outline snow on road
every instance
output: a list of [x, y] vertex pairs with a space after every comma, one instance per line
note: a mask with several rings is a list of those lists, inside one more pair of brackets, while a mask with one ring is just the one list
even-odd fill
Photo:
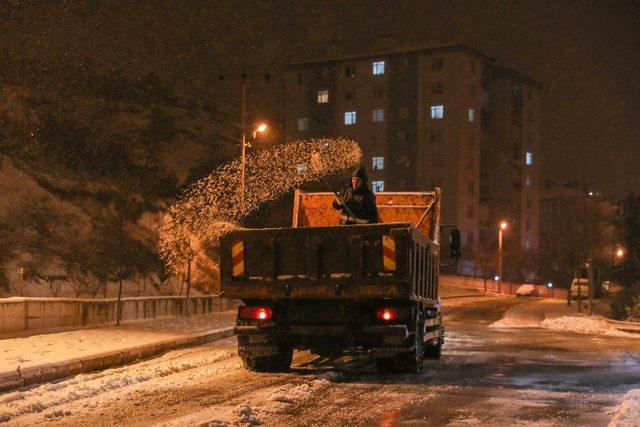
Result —
[[[199, 347], [200, 351], [178, 350], [167, 353], [161, 357], [132, 365], [109, 369], [97, 373], [81, 374], [69, 379], [7, 393], [0, 395], [0, 422], [5, 422], [31, 414], [38, 414], [50, 408], [56, 409], [45, 413], [45, 418], [56, 418], [80, 411], [85, 412], [95, 410], [103, 404], [108, 403], [117, 397], [110, 398], [110, 392], [114, 397], [123, 392], [155, 390], [183, 385], [185, 380], [193, 381], [215, 375], [226, 370], [240, 367], [239, 359], [229, 364], [216, 365], [216, 363], [233, 357], [236, 353], [228, 338], [222, 346], [210, 347]], [[187, 378], [173, 375], [187, 372]], [[201, 367], [205, 369], [193, 370]]]
[[235, 425], [261, 425], [284, 413], [295, 405], [302, 404], [340, 377], [340, 373], [328, 372], [309, 379], [302, 383], [292, 382], [264, 387], [258, 387], [252, 392], [246, 394], [246, 400], [239, 404], [217, 405], [208, 407], [203, 410], [160, 424], [163, 427], [170, 427], [188, 425], [226, 426]]

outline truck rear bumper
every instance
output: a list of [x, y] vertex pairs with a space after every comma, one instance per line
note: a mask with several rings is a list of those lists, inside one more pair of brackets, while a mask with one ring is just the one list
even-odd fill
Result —
[[[346, 336], [354, 334], [347, 327], [341, 326], [298, 326], [291, 326], [286, 329], [286, 335], [311, 336]], [[377, 325], [373, 326], [366, 326], [361, 329], [367, 335], [390, 336], [407, 338], [409, 334], [406, 325]], [[252, 325], [247, 326], [236, 326], [234, 330], [236, 335], [269, 335], [276, 332], [276, 328], [268, 328]]]

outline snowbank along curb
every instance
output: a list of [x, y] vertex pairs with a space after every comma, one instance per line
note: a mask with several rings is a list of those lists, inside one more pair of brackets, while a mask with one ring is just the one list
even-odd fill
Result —
[[69, 376], [108, 368], [133, 362], [172, 349], [203, 344], [235, 335], [233, 326], [187, 335], [177, 338], [173, 338], [146, 345], [74, 359], [58, 363], [35, 366], [21, 371], [19, 366], [13, 371], [0, 372], [0, 392], [31, 385], [38, 384]]

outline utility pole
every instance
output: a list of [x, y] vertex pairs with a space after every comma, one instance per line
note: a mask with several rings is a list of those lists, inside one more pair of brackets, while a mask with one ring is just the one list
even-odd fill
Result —
[[498, 276], [498, 292], [502, 294], [502, 286], [501, 286], [503, 278], [503, 262], [502, 258], [503, 238], [503, 231], [507, 229], [508, 225], [506, 221], [501, 221], [499, 225], [498, 244], [499, 248], [498, 253], [498, 267], [499, 271]]
[[594, 290], [594, 279], [593, 262], [590, 258], [587, 263], [588, 275], [588, 312], [587, 314], [591, 316], [593, 311], [592, 309], [593, 305]]

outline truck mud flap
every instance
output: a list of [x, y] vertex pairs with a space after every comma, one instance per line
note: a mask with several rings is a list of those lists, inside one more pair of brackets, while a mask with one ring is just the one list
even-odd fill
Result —
[[365, 333], [375, 335], [381, 335], [386, 336], [388, 335], [396, 337], [401, 337], [401, 339], [406, 339], [408, 336], [408, 330], [406, 325], [383, 325], [381, 326], [368, 326], [363, 328]]
[[239, 346], [238, 351], [239, 356], [244, 357], [265, 357], [275, 355], [279, 353], [279, 349], [278, 345], [242, 345], [244, 346]]
[[393, 357], [399, 354], [405, 353], [413, 350], [413, 347], [399, 346], [391, 346], [387, 347], [381, 347], [372, 349], [374, 356], [380, 358], [388, 358]]

